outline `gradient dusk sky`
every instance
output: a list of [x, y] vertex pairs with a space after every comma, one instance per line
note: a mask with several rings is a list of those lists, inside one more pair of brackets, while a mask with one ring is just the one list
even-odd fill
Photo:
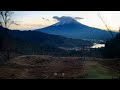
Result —
[[[77, 21], [81, 23], [89, 26], [98, 28], [102, 29], [106, 29], [105, 25], [103, 23], [100, 18], [99, 18], [97, 14], [99, 12], [97, 11], [14, 11], [14, 16], [13, 16], [16, 21], [21, 25], [17, 26], [13, 25], [9, 28], [13, 29], [26, 30], [32, 30], [40, 28], [46, 27], [50, 25], [54, 24], [59, 21], [56, 21], [58, 20], [51, 18], [54, 16], [59, 16], [59, 17], [63, 16], [80, 17], [85, 19], [77, 19]], [[112, 30], [118, 31], [118, 30], [120, 26], [120, 11], [98, 11], [102, 14], [101, 15], [105, 21], [109, 26]]]

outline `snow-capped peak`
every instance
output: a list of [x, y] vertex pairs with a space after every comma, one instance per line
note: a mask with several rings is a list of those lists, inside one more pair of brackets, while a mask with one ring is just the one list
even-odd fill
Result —
[[58, 23], [54, 24], [54, 26], [56, 26], [65, 24], [76, 23], [80, 23], [78, 22], [73, 18], [68, 16], [57, 17], [59, 16], [54, 16], [53, 18], [58, 20]]

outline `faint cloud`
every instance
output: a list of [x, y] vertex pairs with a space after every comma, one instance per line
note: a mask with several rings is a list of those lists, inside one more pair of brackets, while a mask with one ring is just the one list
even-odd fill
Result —
[[80, 17], [76, 17], [66, 16], [59, 17], [57, 16], [53, 16], [53, 19], [55, 19], [59, 21], [71, 20], [75, 20], [73, 21], [80, 19], [84, 19]]
[[24, 25], [17, 26], [13, 25], [11, 28], [11, 29], [16, 30], [32, 30], [42, 28], [47, 26], [45, 25], [33, 24], [22, 24]]
[[83, 19], [85, 18], [77, 17], [73, 17], [77, 20], [79, 19]]

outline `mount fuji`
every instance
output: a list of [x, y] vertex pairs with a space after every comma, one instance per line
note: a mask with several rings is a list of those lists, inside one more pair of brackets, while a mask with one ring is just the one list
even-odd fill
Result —
[[[39, 31], [50, 34], [59, 35], [64, 36], [69, 38], [78, 39], [93, 40], [106, 40], [111, 38], [111, 36], [110, 31], [108, 31], [96, 28], [90, 27], [81, 23], [78, 22], [75, 18], [67, 16], [64, 16], [60, 17], [54, 16], [53, 18], [58, 20], [59, 22], [56, 23], [50, 26], [43, 28], [35, 30], [35, 31]], [[117, 32], [112, 32], [115, 37], [116, 33]]]

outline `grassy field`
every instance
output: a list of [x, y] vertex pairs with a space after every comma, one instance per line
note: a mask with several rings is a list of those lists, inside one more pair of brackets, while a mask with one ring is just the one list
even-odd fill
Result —
[[[87, 77], [86, 75], [85, 79], [111, 79], [117, 77], [119, 77], [120, 75], [120, 73], [118, 73], [114, 71], [113, 71], [110, 69], [105, 68], [104, 66], [99, 63], [95, 61], [86, 61], [86, 67], [88, 68], [86, 68], [88, 72], [87, 73]], [[103, 60], [102, 62], [104, 62]], [[109, 61], [108, 62], [109, 64]]]
[[[25, 56], [20, 56], [12, 59], [8, 62], [3, 65], [0, 66], [0, 79], [111, 79], [116, 77], [120, 77], [120, 71], [119, 67], [120, 63], [119, 60], [104, 60], [100, 59], [92, 60], [84, 60], [80, 57], [56, 57], [41, 55], [27, 55]], [[116, 65], [117, 63], [117, 67]]]

